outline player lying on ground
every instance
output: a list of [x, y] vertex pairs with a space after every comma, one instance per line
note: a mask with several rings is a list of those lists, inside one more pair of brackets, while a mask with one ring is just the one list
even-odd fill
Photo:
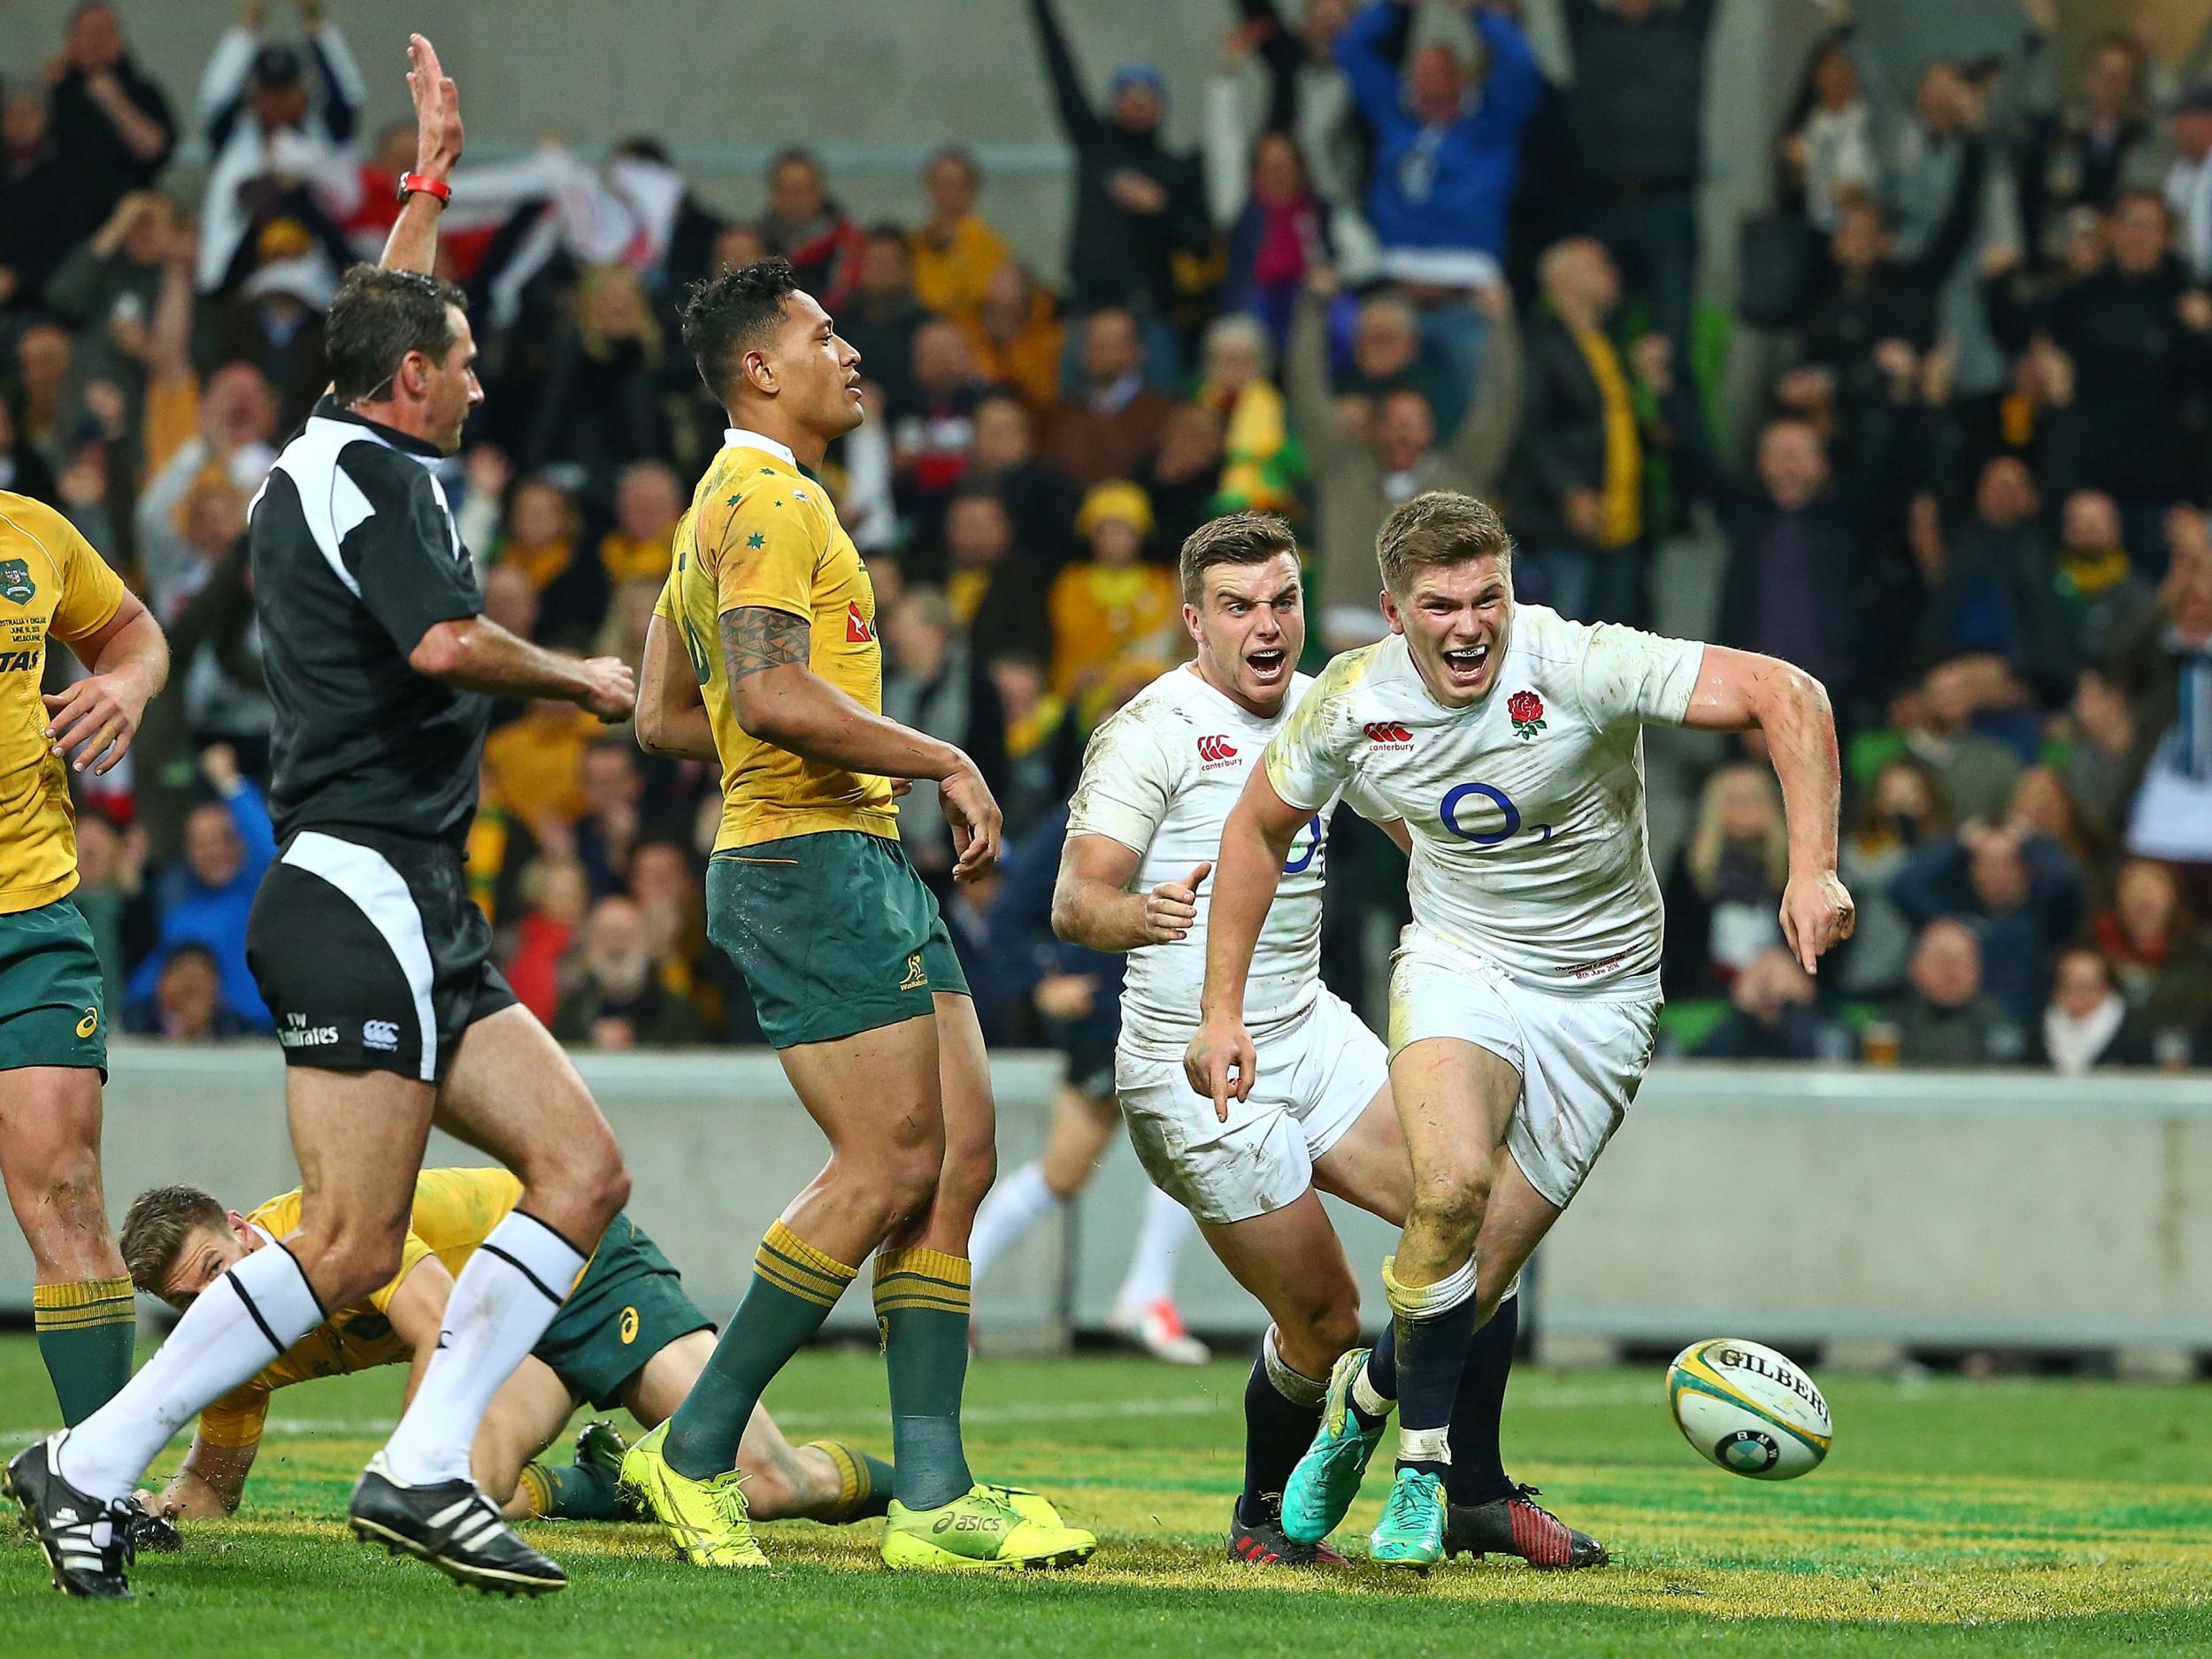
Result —
[[1371, 1542], [1375, 1560], [1425, 1569], [1445, 1552], [1449, 1417], [1472, 1340], [1578, 1187], [1632, 1102], [1656, 1037], [1663, 913], [1645, 839], [1641, 727], [1647, 722], [1763, 733], [1786, 801], [1791, 869], [1779, 917], [1783, 935], [1808, 970], [1852, 928], [1852, 904], [1835, 872], [1839, 776], [1834, 729], [1822, 687], [1786, 662], [1609, 626], [1588, 626], [1512, 599], [1510, 539], [1492, 509], [1470, 496], [1429, 491], [1394, 509], [1377, 538], [1388, 640], [1333, 658], [1266, 749], [1222, 833], [1200, 1024], [1185, 1057], [1188, 1079], [1225, 1125], [1279, 1065], [1248, 1029], [1252, 978], [1279, 884], [1316, 810], [1353, 789], [1404, 821], [1413, 845], [1408, 884], [1413, 917], [1396, 955], [1391, 990], [1391, 1085], [1411, 1163], [1412, 1196], [1398, 1251], [1384, 1263], [1392, 1336], [1362, 1363], [1348, 1355], [1332, 1375], [1327, 1418], [1285, 1494], [1292, 1537], [1324, 1537], [1349, 1507], [1394, 1394], [1401, 1421], [1397, 1478]]
[[725, 808], [707, 877], [710, 936], [740, 967], [792, 1087], [830, 1143], [830, 1163], [776, 1221], [756, 1255], [756, 1276], [704, 1373], [672, 1418], [628, 1451], [623, 1473], [691, 1561], [726, 1568], [763, 1564], [732, 1463], [764, 1386], [814, 1334], [870, 1253], [890, 1388], [898, 1491], [887, 1514], [882, 1555], [892, 1568], [1060, 1566], [1088, 1558], [1095, 1538], [1063, 1524], [1044, 1500], [978, 1483], [967, 1464], [959, 1426], [971, 1304], [968, 1232], [995, 1171], [994, 1110], [983, 1042], [965, 981], [932, 895], [899, 847], [893, 779], [933, 779], [957, 848], [956, 880], [987, 869], [997, 857], [1001, 814], [973, 762], [956, 748], [883, 718], [873, 590], [822, 486], [803, 471], [863, 419], [856, 355], [784, 260], [768, 260], [695, 285], [684, 309], [684, 339], [732, 424], [675, 534], [675, 561], [649, 631], [641, 745], [721, 764]]
[[[590, 1424], [579, 1436], [576, 1461], [562, 1467], [534, 1463], [582, 1405], [622, 1407], [649, 1430], [668, 1418], [700, 1374], [714, 1348], [712, 1325], [685, 1293], [675, 1268], [627, 1215], [617, 1215], [534, 1350], [495, 1394], [477, 1432], [472, 1455], [475, 1484], [512, 1519], [635, 1520], [636, 1509], [616, 1487], [622, 1442], [609, 1423]], [[411, 1394], [435, 1346], [457, 1274], [521, 1197], [520, 1182], [495, 1167], [425, 1170], [417, 1181], [400, 1272], [392, 1280], [303, 1336], [281, 1357], [204, 1411], [182, 1467], [148, 1509], [192, 1519], [234, 1513], [253, 1464], [274, 1389], [397, 1363], [411, 1365]], [[196, 1187], [169, 1186], [141, 1194], [131, 1205], [121, 1231], [122, 1251], [137, 1287], [182, 1310], [230, 1269], [296, 1225], [302, 1197], [296, 1189], [240, 1216]], [[884, 1513], [891, 1491], [891, 1467], [838, 1441], [792, 1447], [764, 1409], [755, 1408], [736, 1459], [756, 1517], [842, 1523]]]
[[611, 657], [580, 660], [541, 649], [485, 619], [470, 557], [432, 467], [455, 451], [480, 390], [464, 296], [433, 275], [439, 198], [462, 142], [457, 99], [426, 40], [411, 37], [419, 162], [380, 266], [349, 271], [325, 319], [332, 388], [282, 452], [253, 505], [249, 536], [254, 603], [273, 708], [271, 806], [281, 848], [257, 892], [248, 930], [248, 956], [284, 1047], [288, 1130], [303, 1179], [297, 1231], [241, 1262], [186, 1313], [156, 1356], [97, 1413], [16, 1456], [6, 1479], [66, 1593], [126, 1596], [131, 1494], [155, 1455], [193, 1415], [275, 1359], [326, 1317], [388, 1281], [400, 1263], [410, 1200], [434, 1122], [517, 1171], [524, 1196], [459, 1273], [440, 1336], [405, 1414], [353, 1490], [348, 1524], [359, 1537], [430, 1562], [464, 1585], [531, 1594], [563, 1587], [566, 1575], [511, 1529], [471, 1481], [471, 1446], [489, 1400], [538, 1340], [627, 1193], [628, 1179], [611, 1133], [572, 1064], [496, 971], [488, 923], [470, 898], [462, 863], [494, 696], [561, 698], [611, 722], [629, 718], [635, 700], [631, 670]]
[[[1356, 782], [1321, 793], [1276, 859], [1282, 883], [1267, 908], [1241, 1011], [1263, 1056], [1263, 1086], [1221, 1110], [1191, 1092], [1180, 1068], [1206, 971], [1210, 872], [1227, 818], [1260, 754], [1310, 691], [1294, 667], [1306, 639], [1299, 556], [1288, 526], [1274, 516], [1237, 513], [1202, 526], [1180, 549], [1185, 625], [1196, 646], [1195, 661], [1163, 675], [1094, 733], [1073, 799], [1053, 917], [1062, 938], [1129, 955], [1116, 1065], [1118, 1102], [1152, 1180], [1188, 1206], [1222, 1263], [1267, 1309], [1273, 1321], [1246, 1388], [1247, 1470], [1226, 1546], [1231, 1559], [1267, 1564], [1313, 1563], [1318, 1540], [1286, 1535], [1280, 1506], [1290, 1470], [1321, 1425], [1327, 1377], [1360, 1333], [1357, 1285], [1318, 1194], [1330, 1191], [1399, 1225], [1407, 1216], [1411, 1181], [1382, 1044], [1319, 979], [1319, 938], [1329, 820], [1340, 798], [1408, 847], [1399, 811]], [[1605, 1552], [1532, 1505], [1501, 1464], [1497, 1431], [1516, 1332], [1510, 1301], [1479, 1344], [1448, 1418], [1455, 1466], [1450, 1532], [1454, 1549], [1511, 1552], [1548, 1566], [1597, 1564]]]
[[[52, 507], [0, 489], [0, 597], [9, 602], [0, 648], [0, 1175], [33, 1260], [36, 1340], [66, 1425], [79, 1423], [118, 1392], [131, 1377], [135, 1314], [130, 1286], [108, 1225], [100, 1168], [100, 1136], [107, 1041], [102, 971], [90, 928], [71, 895], [79, 882], [69, 772], [104, 774], [127, 752], [146, 705], [165, 680], [169, 651], [158, 625], [96, 549]], [[57, 695], [41, 698], [50, 639], [65, 643], [89, 672]]]

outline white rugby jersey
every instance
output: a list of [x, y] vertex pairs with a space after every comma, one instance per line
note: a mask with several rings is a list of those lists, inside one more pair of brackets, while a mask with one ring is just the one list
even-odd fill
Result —
[[[1281, 715], [1266, 720], [1243, 709], [1186, 665], [1163, 674], [1099, 728], [1090, 741], [1071, 805], [1068, 834], [1101, 833], [1140, 854], [1137, 890], [1186, 879], [1200, 864], [1218, 861], [1223, 826], [1259, 756], [1314, 681], [1295, 674]], [[1247, 984], [1244, 1022], [1255, 1037], [1292, 1027], [1313, 1008], [1319, 987], [1318, 954], [1327, 825], [1340, 792], [1333, 784], [1325, 790], [1286, 862], [1281, 885], [1259, 935]], [[1205, 945], [1212, 887], [1210, 873], [1199, 888], [1196, 920], [1183, 941], [1141, 947], [1128, 956], [1122, 998], [1123, 1041], [1137, 1052], [1179, 1055], [1195, 1030], [1205, 973]], [[1349, 796], [1362, 815], [1384, 821], [1394, 815], [1367, 802], [1356, 785]]]
[[1412, 842], [1409, 898], [1416, 922], [1493, 960], [1511, 975], [1553, 992], [1610, 989], [1656, 972], [1663, 942], [1662, 898], [1647, 853], [1641, 726], [1646, 720], [1678, 725], [1687, 713], [1705, 648], [1612, 625], [1584, 626], [1539, 605], [1517, 605], [1491, 693], [1467, 709], [1447, 709], [1425, 687], [1402, 635], [1333, 658], [1265, 751], [1269, 780], [1286, 804], [1302, 807], [1356, 785], [1408, 825]]

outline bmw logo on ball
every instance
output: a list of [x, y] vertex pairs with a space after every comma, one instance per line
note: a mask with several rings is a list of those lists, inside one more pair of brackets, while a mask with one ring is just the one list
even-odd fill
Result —
[[1724, 1437], [1715, 1446], [1714, 1461], [1738, 1472], [1756, 1474], [1771, 1468], [1780, 1456], [1780, 1448], [1774, 1438], [1762, 1431], [1740, 1429]]

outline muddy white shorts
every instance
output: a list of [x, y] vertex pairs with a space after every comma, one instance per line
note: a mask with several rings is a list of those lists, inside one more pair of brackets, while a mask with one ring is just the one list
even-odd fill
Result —
[[1228, 1122], [1219, 1121], [1211, 1099], [1194, 1091], [1179, 1056], [1135, 1052], [1125, 1041], [1116, 1056], [1117, 1094], [1136, 1151], [1153, 1183], [1184, 1204], [1202, 1222], [1226, 1224], [1268, 1213], [1294, 1202], [1311, 1185], [1313, 1164], [1336, 1144], [1388, 1080], [1386, 1048], [1345, 1002], [1324, 987], [1310, 1014], [1290, 1031], [1258, 1041], [1256, 1086], [1247, 1101], [1231, 1101]]
[[1571, 1202], [1631, 1104], [1651, 1058], [1662, 1006], [1655, 973], [1639, 977], [1632, 985], [1598, 994], [1563, 995], [1530, 987], [1479, 952], [1441, 939], [1417, 924], [1407, 926], [1392, 963], [1390, 1053], [1424, 1039], [1454, 1038], [1477, 1044], [1511, 1064], [1521, 1076], [1522, 1092], [1509, 1127], [1507, 1146], [1533, 1188], [1562, 1209]]

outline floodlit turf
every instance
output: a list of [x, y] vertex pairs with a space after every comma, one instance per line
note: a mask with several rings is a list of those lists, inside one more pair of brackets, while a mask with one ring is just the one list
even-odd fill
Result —
[[[1739, 1647], [1762, 1655], [2184, 1654], [2212, 1646], [2212, 1390], [2109, 1384], [1824, 1380], [1839, 1430], [1827, 1466], [1786, 1486], [1735, 1479], [1695, 1458], [1663, 1413], [1658, 1371], [1520, 1374], [1508, 1410], [1512, 1466], [1566, 1517], [1607, 1540], [1617, 1565], [1571, 1576], [1464, 1562], [1417, 1582], [1358, 1563], [1346, 1571], [1288, 1575], [1227, 1565], [1219, 1547], [1240, 1466], [1241, 1365], [1182, 1371], [1131, 1360], [979, 1361], [970, 1380], [970, 1441], [979, 1472], [1045, 1488], [1105, 1540], [1087, 1569], [1010, 1578], [890, 1578], [875, 1563], [876, 1525], [835, 1531], [795, 1523], [763, 1529], [775, 1571], [721, 1576], [680, 1566], [644, 1527], [546, 1525], [533, 1534], [570, 1567], [572, 1589], [535, 1605], [479, 1598], [413, 1563], [392, 1562], [342, 1533], [344, 1494], [400, 1394], [400, 1371], [287, 1390], [239, 1523], [191, 1532], [184, 1555], [141, 1561], [135, 1604], [105, 1608], [63, 1601], [27, 1542], [0, 1542], [0, 1648], [12, 1655], [142, 1654], [173, 1659], [403, 1654], [780, 1659], [887, 1655], [1636, 1655]], [[797, 1440], [835, 1433], [887, 1451], [884, 1382], [872, 1354], [808, 1355], [770, 1397]], [[0, 1425], [11, 1450], [52, 1411], [31, 1341], [0, 1339]], [[1379, 1470], [1347, 1532], [1371, 1524], [1383, 1486]]]

